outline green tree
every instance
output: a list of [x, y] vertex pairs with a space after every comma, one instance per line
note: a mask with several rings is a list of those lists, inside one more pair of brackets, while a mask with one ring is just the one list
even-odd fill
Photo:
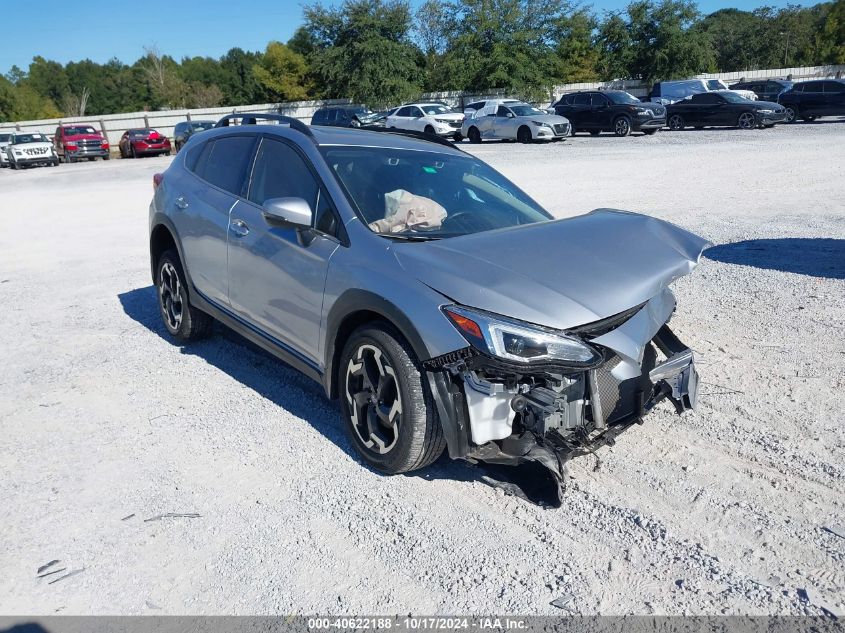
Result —
[[612, 12], [605, 15], [605, 19], [600, 25], [596, 39], [599, 57], [598, 66], [600, 77], [604, 80], [623, 79], [630, 78], [633, 74], [631, 70], [634, 52], [632, 39], [628, 24], [621, 14]]
[[421, 41], [435, 42], [439, 39], [445, 42], [445, 52], [429, 61], [436, 61], [439, 67], [432, 75], [444, 88], [477, 92], [495, 88], [533, 100], [547, 99], [560, 71], [556, 57], [556, 47], [561, 37], [561, 27], [570, 11], [568, 0], [444, 0], [439, 11], [435, 2], [426, 7], [426, 14], [418, 18]]
[[699, 22], [694, 28], [708, 36], [714, 51], [714, 58], [717, 68], [724, 72], [740, 71], [760, 67], [761, 49], [770, 44], [764, 34], [763, 19], [757, 14], [732, 8], [726, 8], [712, 13]]
[[338, 7], [328, 7], [318, 4], [307, 5], [304, 10], [305, 22], [304, 27], [315, 47], [309, 58], [317, 84], [317, 91], [327, 98], [347, 97], [375, 106], [399, 102], [415, 96], [421, 87], [418, 51], [411, 40], [412, 14], [407, 0], [346, 0]]
[[297, 101], [307, 99], [311, 93], [308, 78], [308, 68], [305, 58], [280, 42], [271, 42], [267, 47], [263, 56], [253, 68], [253, 72], [258, 82], [278, 101]]
[[600, 52], [594, 41], [594, 34], [598, 25], [595, 16], [587, 9], [581, 8], [562, 18], [557, 26], [559, 33], [556, 49], [557, 59], [557, 78], [566, 83], [589, 82], [599, 80], [599, 72]]
[[695, 4], [690, 0], [662, 0], [658, 3], [648, 0], [637, 0], [627, 6], [627, 25], [631, 39], [631, 56], [629, 74], [634, 78], [639, 78], [647, 82], [688, 77], [715, 69], [713, 49], [709, 38], [702, 32], [692, 28], [699, 16]]
[[836, 0], [827, 12], [825, 16], [818, 35], [818, 42], [819, 60], [824, 63], [835, 64], [845, 64], [845, 0]]
[[261, 59], [261, 53], [243, 51], [239, 48], [232, 48], [221, 58], [220, 62], [222, 73], [222, 82], [220, 86], [223, 93], [223, 102], [232, 105], [240, 105], [267, 102], [269, 98], [265, 89], [260, 85], [253, 72], [253, 68]]

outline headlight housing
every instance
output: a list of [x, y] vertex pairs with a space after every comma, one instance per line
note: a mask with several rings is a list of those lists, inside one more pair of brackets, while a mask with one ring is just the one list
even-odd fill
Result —
[[651, 109], [643, 108], [636, 108], [636, 111], [638, 115], [643, 116], [653, 116], [653, 112]]
[[774, 110], [772, 109], [758, 109], [757, 112], [763, 114], [770, 114], [774, 112]]
[[533, 124], [539, 127], [547, 127], [551, 128], [551, 125], [545, 122], [541, 121], [532, 121]]
[[579, 339], [567, 335], [559, 331], [511, 319], [483, 311], [452, 305], [441, 308], [447, 317], [473, 347], [491, 356], [513, 363], [526, 365], [532, 363], [567, 365], [576, 368], [587, 368], [597, 366], [603, 359], [600, 352]]

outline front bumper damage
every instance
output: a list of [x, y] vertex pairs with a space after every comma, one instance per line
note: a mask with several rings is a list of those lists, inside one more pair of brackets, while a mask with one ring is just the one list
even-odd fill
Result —
[[[450, 456], [474, 462], [514, 465], [533, 462], [544, 467], [554, 484], [557, 504], [562, 504], [567, 479], [566, 464], [571, 458], [594, 453], [601, 447], [614, 444], [616, 437], [635, 424], [641, 424], [645, 416], [661, 401], [668, 400], [679, 414], [696, 407], [698, 376], [693, 352], [678, 339], [668, 326], [667, 306], [674, 310], [674, 298], [669, 294], [645, 304], [622, 325], [612, 330], [585, 335], [604, 353], [604, 361], [594, 369], [575, 371], [550, 366], [517, 368], [468, 348], [426, 362], [427, 376], [445, 432]], [[641, 344], [629, 335], [635, 331], [647, 337]]]

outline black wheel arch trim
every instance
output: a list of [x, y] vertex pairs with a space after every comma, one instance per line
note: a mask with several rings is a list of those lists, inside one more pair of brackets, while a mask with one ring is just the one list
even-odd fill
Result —
[[407, 341], [420, 362], [428, 360], [431, 356], [420, 334], [409, 317], [393, 303], [373, 292], [361, 289], [348, 289], [334, 303], [326, 321], [324, 363], [325, 369], [323, 373], [324, 386], [329, 399], [337, 396], [336, 374], [336, 363], [342, 351], [343, 345], [338, 346], [338, 336], [345, 322], [356, 314], [363, 313], [372, 313], [392, 324]]
[[156, 280], [156, 273], [157, 261], [154, 251], [154, 236], [162, 227], [168, 231], [177, 250], [184, 275], [185, 274], [188, 287], [192, 289], [193, 286], [184, 255], [178, 233], [171, 219], [165, 214], [160, 212], [156, 212], [151, 223], [151, 227], [149, 239], [151, 275], [154, 284]]

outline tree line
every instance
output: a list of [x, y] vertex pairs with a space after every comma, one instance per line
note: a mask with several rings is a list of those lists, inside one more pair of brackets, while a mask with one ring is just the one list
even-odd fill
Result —
[[0, 78], [0, 120], [20, 120], [172, 108], [188, 108], [315, 99], [348, 98], [377, 107], [409, 100], [424, 92], [452, 90], [472, 92], [500, 89], [527, 99], [547, 99], [554, 84], [634, 78], [645, 82], [687, 77], [701, 73], [739, 71], [747, 69], [845, 63], [845, 0], [819, 3], [813, 6], [762, 7], [750, 12], [729, 8], [704, 16], [692, 0], [632, 0], [623, 11], [599, 13], [566, 0], [427, 0], [414, 11], [409, 0], [345, 0], [339, 7], [315, 3], [304, 7], [304, 22], [287, 42], [270, 42], [262, 52], [232, 48], [223, 57], [184, 57], [180, 62], [152, 47], [132, 65], [114, 59], [102, 65], [88, 60], [63, 64], [35, 56], [26, 71], [15, 66]]

